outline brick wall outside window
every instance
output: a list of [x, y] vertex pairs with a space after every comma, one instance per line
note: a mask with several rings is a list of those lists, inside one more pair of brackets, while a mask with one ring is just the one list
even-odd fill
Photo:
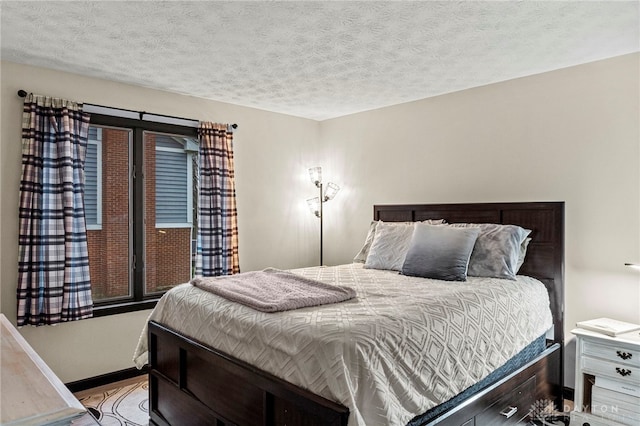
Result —
[[102, 155], [102, 229], [88, 231], [88, 246], [93, 299], [96, 300], [129, 295], [129, 194], [128, 185], [129, 163], [129, 132], [124, 130], [104, 128], [103, 132]]

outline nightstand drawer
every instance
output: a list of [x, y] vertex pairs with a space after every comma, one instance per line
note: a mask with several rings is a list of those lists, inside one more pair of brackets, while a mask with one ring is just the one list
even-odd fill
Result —
[[583, 359], [583, 367], [585, 372], [588, 372], [596, 376], [596, 377], [602, 375], [607, 377], [614, 378], [618, 381], [633, 385], [634, 386], [640, 386], [640, 368], [636, 368], [627, 364], [615, 362], [604, 361], [600, 359], [584, 356]]
[[[607, 411], [614, 414], [618, 411], [622, 414], [627, 411], [629, 417], [636, 419], [636, 423], [640, 425], [640, 398], [597, 386], [592, 386], [592, 393], [591, 412], [593, 413], [598, 411]], [[601, 409], [597, 409], [599, 405]], [[606, 409], [610, 407], [612, 409]]]
[[591, 414], [618, 422], [623, 425], [630, 426], [635, 426], [640, 425], [640, 413], [637, 412], [637, 406], [625, 403], [619, 400], [616, 395], [610, 396], [601, 394], [595, 386], [593, 392], [591, 406]]
[[590, 341], [584, 341], [583, 354], [600, 358], [617, 363], [622, 363], [640, 368], [640, 351], [623, 347], [615, 344], [610, 344], [610, 345], [598, 343]]

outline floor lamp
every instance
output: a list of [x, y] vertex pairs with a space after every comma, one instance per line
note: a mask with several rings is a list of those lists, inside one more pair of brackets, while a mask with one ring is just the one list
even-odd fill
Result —
[[325, 188], [322, 181], [322, 167], [314, 167], [309, 169], [309, 173], [311, 180], [319, 190], [319, 196], [314, 198], [308, 199], [307, 202], [311, 211], [320, 219], [320, 266], [323, 266], [323, 204], [327, 201], [333, 199], [340, 189], [340, 187], [334, 183], [328, 182]]

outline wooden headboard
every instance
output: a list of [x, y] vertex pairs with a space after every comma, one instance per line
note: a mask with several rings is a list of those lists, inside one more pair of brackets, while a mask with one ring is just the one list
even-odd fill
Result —
[[564, 338], [564, 202], [515, 202], [508, 203], [429, 204], [395, 205], [374, 205], [374, 219], [388, 222], [407, 221], [420, 221], [428, 219], [444, 219], [449, 223], [490, 223], [518, 225], [532, 231], [530, 235], [532, 239], [528, 247], [525, 261], [518, 273], [536, 278], [545, 284], [549, 293], [551, 310], [553, 314], [553, 341], [559, 343], [562, 349]]

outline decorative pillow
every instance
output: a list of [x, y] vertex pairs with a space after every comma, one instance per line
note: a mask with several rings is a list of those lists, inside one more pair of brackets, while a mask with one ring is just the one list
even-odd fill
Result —
[[449, 281], [466, 281], [469, 260], [480, 230], [476, 228], [459, 228], [435, 226], [417, 224], [415, 228], [402, 270], [402, 274]]
[[[531, 231], [515, 225], [487, 224], [452, 224], [453, 227], [472, 228], [480, 228], [480, 234], [470, 258], [468, 276], [504, 278], [514, 280], [517, 272], [523, 244]], [[524, 263], [524, 253], [522, 259]]]
[[[370, 225], [368, 233], [363, 246], [356, 256], [354, 257], [353, 261], [357, 263], [365, 263], [376, 231], [377, 223], [384, 223], [393, 226], [412, 226], [417, 222], [392, 222], [372, 221]], [[442, 219], [434, 220], [430, 219], [419, 223], [427, 223], [435, 225], [442, 224], [446, 222]]]
[[391, 224], [379, 222], [376, 227], [375, 234], [363, 268], [401, 271], [405, 257], [409, 247], [415, 224], [411, 222], [409, 225], [399, 226], [397, 224]]
[[528, 246], [532, 238], [527, 237], [521, 244], [519, 253], [517, 265], [515, 273], [517, 274], [524, 262], [526, 255]]

